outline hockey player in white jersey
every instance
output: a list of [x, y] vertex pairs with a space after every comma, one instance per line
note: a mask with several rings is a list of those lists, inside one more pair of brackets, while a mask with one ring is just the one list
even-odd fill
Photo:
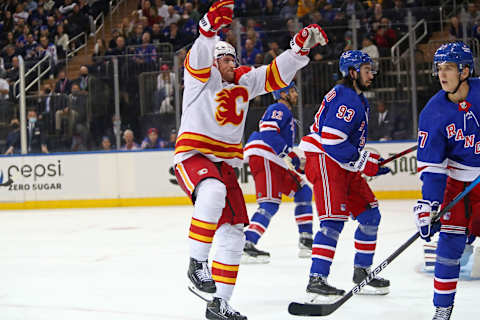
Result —
[[[233, 168], [241, 166], [243, 158], [243, 148], [241, 142], [244, 129], [249, 100], [259, 95], [285, 87], [291, 82], [296, 72], [309, 62], [308, 56], [309, 50], [319, 44], [324, 45], [329, 41], [323, 30], [317, 25], [311, 25], [302, 29], [291, 41], [291, 48], [280, 55], [269, 64], [258, 68], [244, 66], [236, 67], [236, 51], [230, 44], [220, 41], [217, 35], [219, 29], [232, 22], [234, 0], [222, 0], [214, 3], [207, 14], [202, 18], [199, 24], [200, 35], [195, 41], [185, 60], [183, 107], [181, 123], [175, 149], [174, 163], [176, 176], [180, 186], [192, 200], [194, 207], [189, 233], [190, 262], [187, 274], [192, 284], [190, 289], [208, 300], [206, 314], [207, 319], [243, 320], [248, 318], [234, 310], [228, 303], [235, 285], [245, 241], [243, 227], [249, 223], [244, 199]], [[210, 271], [207, 261], [214, 236], [217, 244]]]

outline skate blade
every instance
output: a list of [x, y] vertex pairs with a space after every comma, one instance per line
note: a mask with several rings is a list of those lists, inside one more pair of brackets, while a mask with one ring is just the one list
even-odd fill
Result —
[[307, 298], [305, 302], [305, 303], [310, 304], [329, 304], [334, 303], [339, 300], [343, 296], [341, 295], [324, 295], [313, 293], [307, 292]]
[[270, 257], [266, 256], [257, 257], [253, 257], [248, 255], [242, 254], [240, 264], [266, 264], [270, 262]]
[[312, 251], [306, 248], [305, 249], [301, 248], [300, 249], [298, 253], [298, 257], [301, 258], [309, 258], [311, 257], [311, 253]]
[[205, 301], [207, 303], [212, 301], [213, 299], [213, 294], [204, 292], [196, 288], [193, 284], [189, 284], [188, 286], [188, 290], [198, 297]]
[[385, 295], [389, 294], [389, 287], [379, 288], [372, 287], [368, 285], [364, 287], [357, 293], [355, 294], [360, 295]]

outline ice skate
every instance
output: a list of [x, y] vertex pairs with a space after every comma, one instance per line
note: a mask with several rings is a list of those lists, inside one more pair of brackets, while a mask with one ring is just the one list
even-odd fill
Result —
[[[369, 285], [364, 286], [358, 294], [361, 295], [385, 295], [389, 293], [390, 281], [379, 277], [375, 277], [367, 284]], [[370, 272], [370, 268], [354, 267], [353, 282], [357, 284], [364, 280]]]
[[336, 300], [345, 294], [345, 290], [338, 289], [328, 284], [326, 277], [320, 276], [310, 276], [309, 282], [306, 289], [307, 293], [307, 303], [321, 303], [332, 302]]
[[453, 308], [453, 305], [449, 307], [436, 307], [436, 310], [434, 316], [432, 320], [448, 320], [450, 319]]
[[252, 242], [248, 241], [245, 244], [241, 260], [241, 264], [262, 264], [269, 263], [270, 261], [270, 255], [268, 252], [257, 249]]
[[212, 278], [210, 271], [208, 267], [208, 261], [199, 261], [191, 257], [189, 267], [187, 274], [188, 278], [190, 281], [188, 287], [190, 291], [204, 300], [208, 302], [212, 300], [212, 294], [216, 292], [216, 288], [214, 280]]
[[313, 241], [312, 234], [306, 232], [302, 232], [300, 235], [299, 242], [299, 248], [298, 257], [301, 258], [309, 258], [311, 257]]
[[237, 311], [232, 308], [227, 301], [221, 298], [215, 297], [212, 301], [207, 304], [206, 314], [206, 318], [212, 320], [247, 320], [247, 317], [242, 315]]

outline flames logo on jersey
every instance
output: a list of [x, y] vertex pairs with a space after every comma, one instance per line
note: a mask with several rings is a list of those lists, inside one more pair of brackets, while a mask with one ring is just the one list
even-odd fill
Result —
[[225, 88], [217, 94], [215, 101], [219, 103], [217, 107], [215, 117], [217, 122], [222, 126], [230, 123], [236, 126], [242, 123], [244, 115], [244, 109], [238, 115], [236, 106], [238, 97], [242, 99], [244, 103], [248, 102], [248, 92], [246, 88], [241, 86], [237, 86], [230, 89]]

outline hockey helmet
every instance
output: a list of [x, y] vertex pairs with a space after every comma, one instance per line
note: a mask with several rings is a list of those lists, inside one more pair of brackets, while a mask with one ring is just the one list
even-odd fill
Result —
[[433, 64], [433, 75], [438, 75], [438, 65], [441, 64], [451, 62], [457, 64], [459, 72], [461, 72], [468, 65], [470, 69], [470, 75], [473, 75], [474, 69], [474, 63], [472, 54], [470, 48], [464, 42], [458, 41], [444, 44], [437, 49], [434, 55]]
[[352, 68], [359, 73], [361, 65], [366, 64], [371, 64], [373, 69], [373, 62], [368, 54], [358, 50], [350, 50], [343, 53], [340, 57], [339, 65], [339, 69], [343, 77], [347, 77], [349, 73], [349, 69]]
[[282, 88], [272, 92], [272, 93], [274, 100], [279, 100], [281, 97], [281, 93], [284, 92], [288, 94], [290, 89], [291, 88], [295, 88], [295, 82], [293, 81], [287, 86]]
[[236, 54], [235, 48], [229, 43], [224, 41], [220, 41], [215, 45], [214, 54], [214, 58], [217, 59], [222, 57], [226, 55], [231, 55], [235, 60], [237, 59]]

